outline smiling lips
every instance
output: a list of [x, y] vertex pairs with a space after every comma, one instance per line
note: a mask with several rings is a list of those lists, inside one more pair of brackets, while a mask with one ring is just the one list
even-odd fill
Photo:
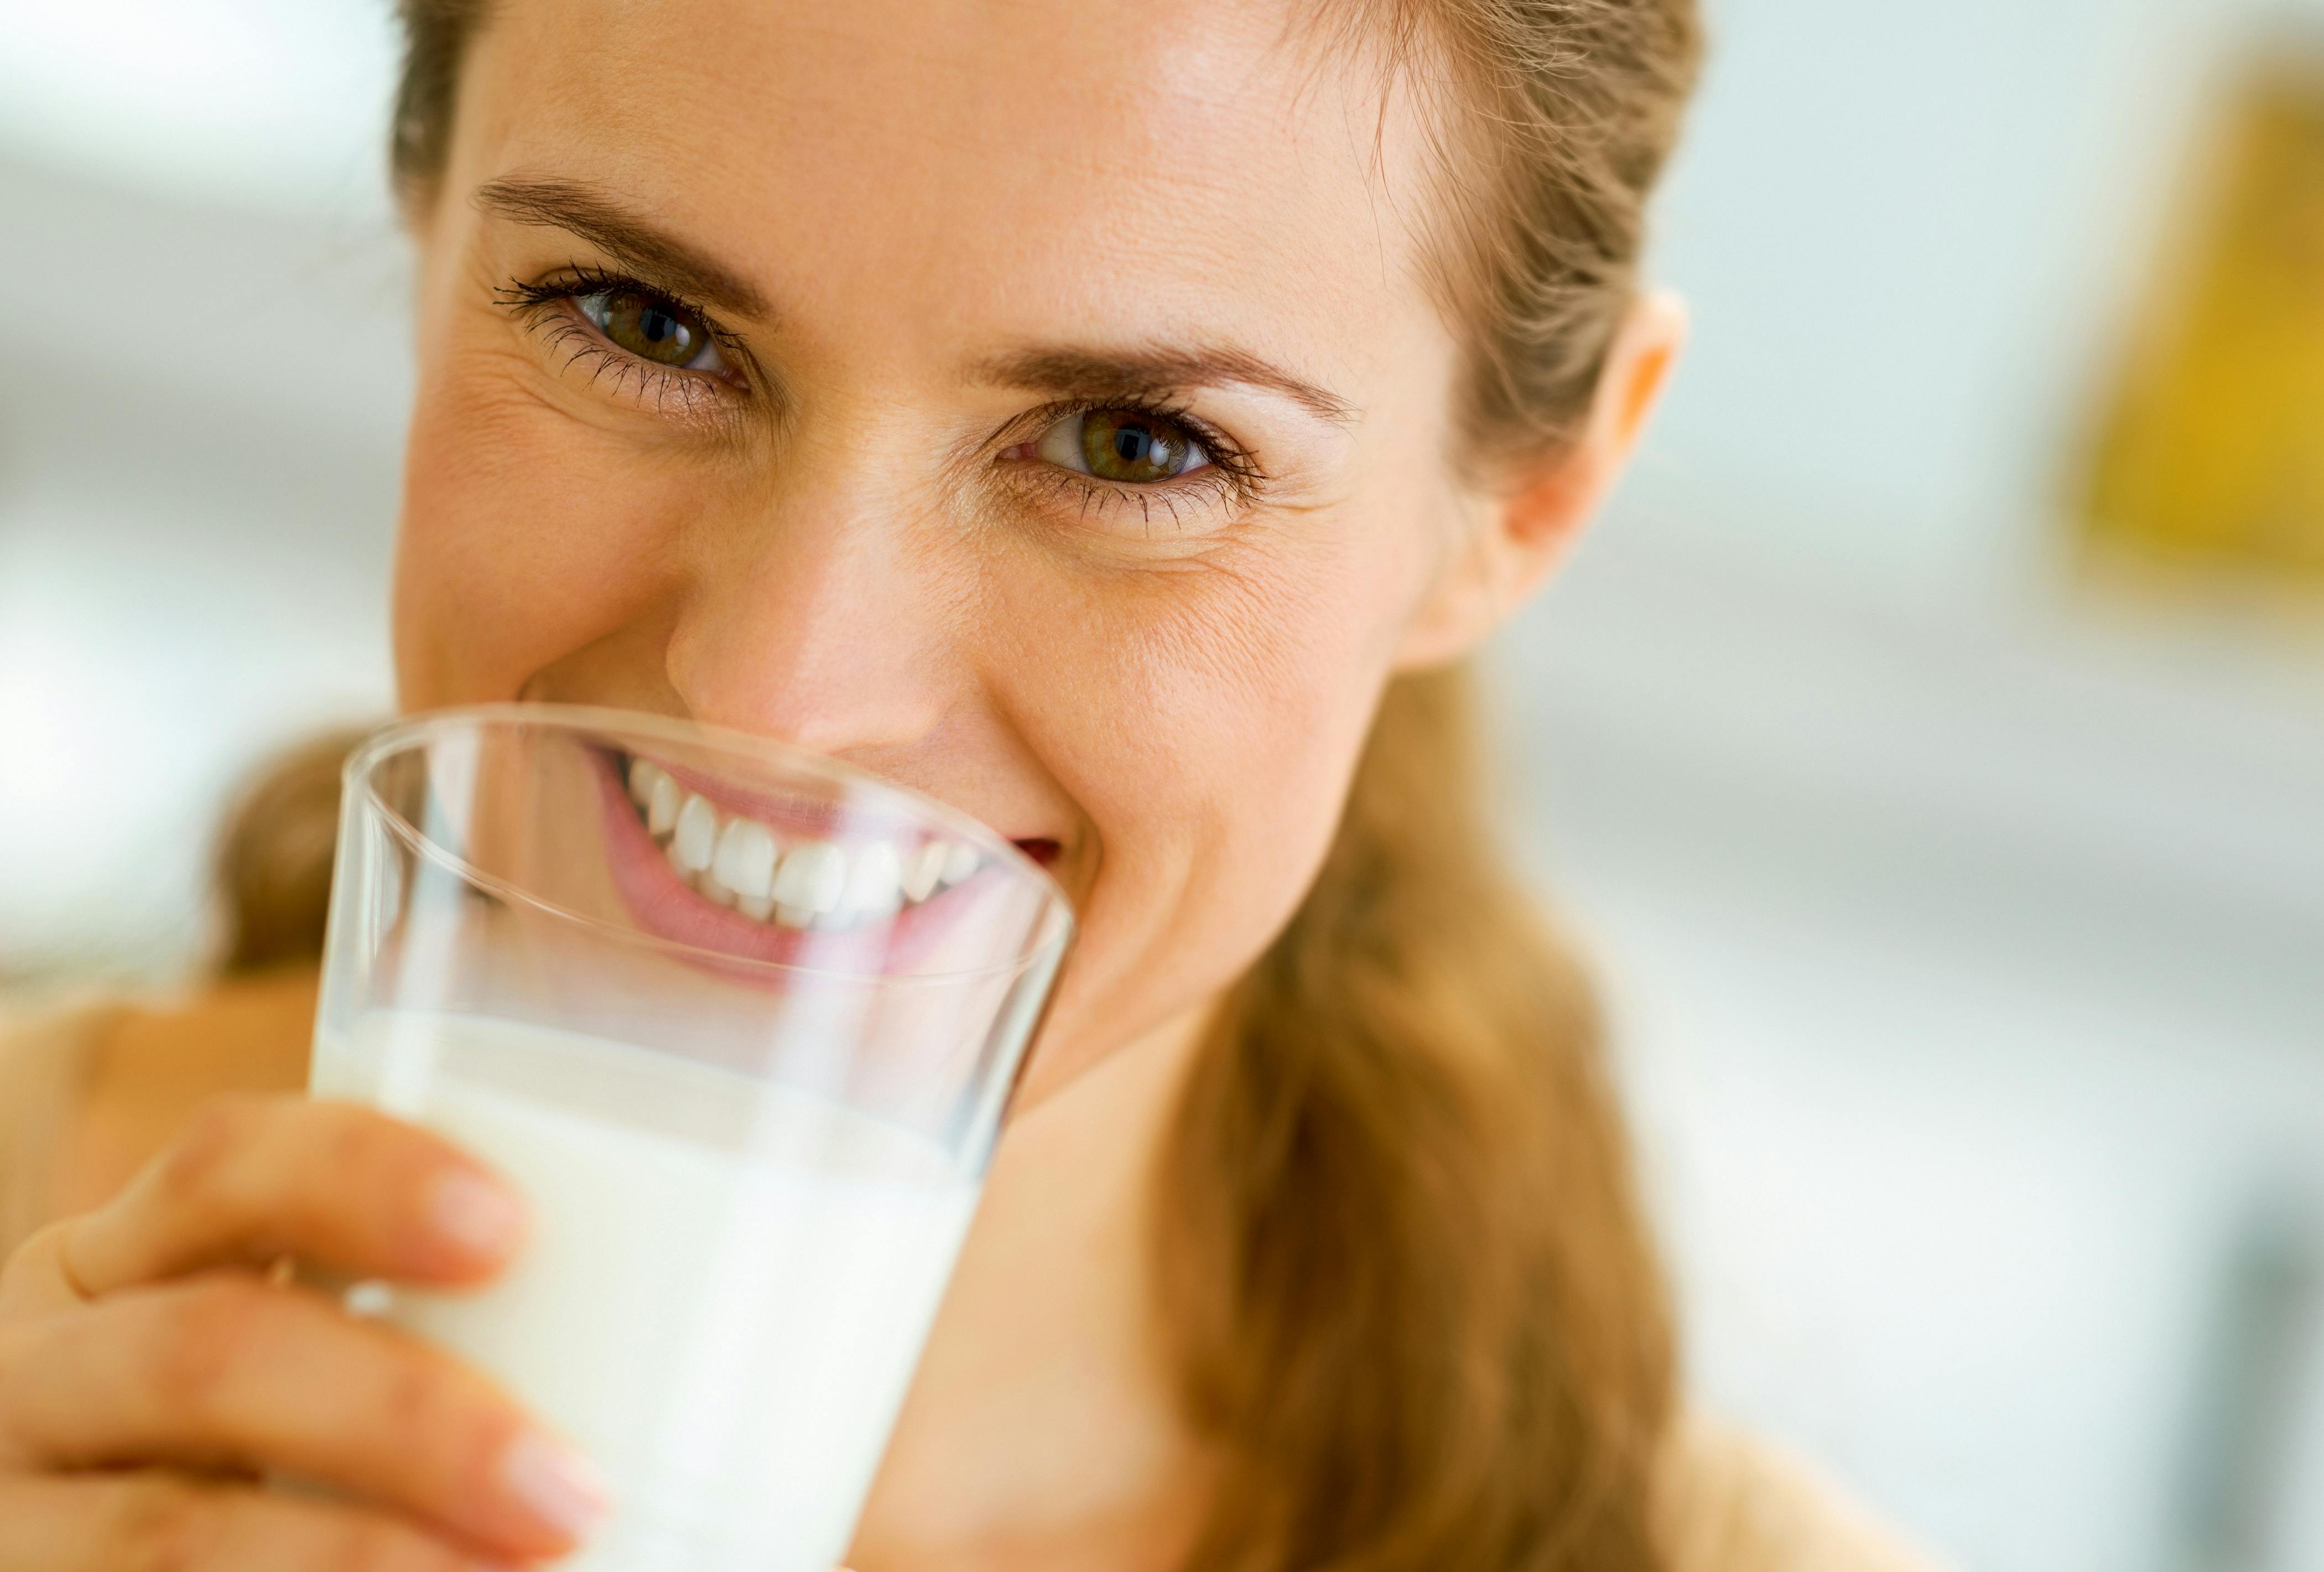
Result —
[[628, 796], [679, 878], [706, 899], [764, 924], [798, 930], [850, 929], [885, 920], [970, 879], [982, 864], [978, 851], [964, 843], [904, 834], [885, 838], [852, 835], [846, 846], [829, 839], [779, 831], [760, 819], [724, 810], [650, 761], [632, 757], [625, 765]]

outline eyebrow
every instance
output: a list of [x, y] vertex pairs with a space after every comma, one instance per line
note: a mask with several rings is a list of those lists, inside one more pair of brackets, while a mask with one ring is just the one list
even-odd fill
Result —
[[482, 185], [473, 199], [479, 209], [525, 225], [561, 229], [592, 243], [650, 282], [665, 286], [699, 304], [751, 318], [764, 319], [771, 314], [767, 296], [748, 280], [692, 244], [657, 227], [654, 224], [595, 188], [573, 181], [500, 180]]
[[1323, 421], [1343, 425], [1354, 420], [1355, 409], [1343, 399], [1254, 355], [1230, 347], [1164, 347], [1115, 351], [1063, 347], [1044, 347], [998, 356], [980, 364], [975, 372], [980, 381], [1006, 386], [1040, 390], [1067, 397], [1159, 396], [1190, 387], [1236, 384], [1263, 388], [1285, 394]]

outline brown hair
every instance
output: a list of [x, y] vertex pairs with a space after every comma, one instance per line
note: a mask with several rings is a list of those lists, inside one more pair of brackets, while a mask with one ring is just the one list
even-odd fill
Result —
[[[1197, 1066], [1169, 1146], [1157, 1238], [1189, 1410], [1226, 1455], [1220, 1489], [1189, 1572], [1646, 1572], [1662, 1565], [1655, 1500], [1675, 1401], [1674, 1336], [1587, 985], [1508, 874], [1486, 811], [1469, 677], [1457, 669], [1402, 678], [1387, 691], [1327, 863], [1293, 921], [1240, 985]], [[1461, 398], [1463, 467], [1488, 478], [1557, 452], [1586, 413], [1636, 289], [1646, 200], [1675, 138], [1702, 47], [1693, 0], [1369, 0], [1329, 12], [1354, 48], [1373, 47], [1440, 112], [1435, 282], [1469, 353]]]
[[[1675, 1400], [1674, 1336], [1586, 985], [1510, 878], [1489, 828], [1466, 675], [1456, 669], [1398, 679], [1387, 692], [1326, 864], [1296, 917], [1232, 993], [1198, 1059], [1165, 1150], [1155, 1234], [1165, 1312], [1190, 1419], [1226, 1463], [1193, 1572], [1653, 1572], [1655, 1482]], [[1330, 0], [1313, 14], [1413, 83], [1436, 112], [1441, 195], [1434, 284], [1467, 338], [1462, 458], [1489, 469], [1554, 453], [1585, 412], [1635, 289], [1646, 199], [1672, 145], [1700, 51], [1694, 0]], [[393, 173], [406, 205], [423, 208], [445, 167], [461, 61], [491, 0], [399, 0], [408, 43], [392, 133]], [[320, 881], [274, 874], [254, 829], [229, 839], [225, 875], [240, 913], [236, 957], [272, 957], [319, 938]], [[298, 851], [326, 866], [327, 840]]]
[[356, 731], [334, 731], [295, 744], [264, 760], [229, 806], [215, 852], [214, 880], [224, 924], [217, 952], [217, 969], [231, 976], [313, 960], [321, 954], [337, 833], [344, 760], [363, 734]]

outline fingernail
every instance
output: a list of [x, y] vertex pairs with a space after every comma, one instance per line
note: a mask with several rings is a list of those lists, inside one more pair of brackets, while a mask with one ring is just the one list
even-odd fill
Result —
[[607, 1491], [597, 1471], [587, 1460], [562, 1444], [537, 1432], [527, 1432], [512, 1444], [503, 1457], [502, 1472], [508, 1493], [547, 1527], [576, 1540], [604, 1516], [608, 1507]]
[[514, 1245], [525, 1222], [521, 1207], [503, 1188], [474, 1174], [455, 1171], [438, 1180], [431, 1201], [431, 1220], [438, 1235], [474, 1255], [489, 1258], [501, 1256]]

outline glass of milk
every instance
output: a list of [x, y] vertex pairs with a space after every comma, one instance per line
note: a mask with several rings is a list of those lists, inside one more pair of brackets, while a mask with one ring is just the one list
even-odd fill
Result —
[[[505, 1173], [530, 1198], [533, 1230], [508, 1273], [479, 1291], [448, 1294], [363, 1284], [352, 1301], [456, 1352], [497, 1378], [595, 1458], [613, 1486], [614, 1513], [567, 1572], [830, 1572], [842, 1559], [969, 1221], [1008, 1099], [1074, 929], [1067, 902], [1042, 865], [1053, 844], [1017, 844], [964, 813], [844, 766], [751, 736], [628, 712], [530, 705], [436, 713], [383, 729], [349, 761], [312, 1075], [314, 1095], [364, 1102], [444, 1133]], [[948, 788], [973, 803], [973, 778]]]

